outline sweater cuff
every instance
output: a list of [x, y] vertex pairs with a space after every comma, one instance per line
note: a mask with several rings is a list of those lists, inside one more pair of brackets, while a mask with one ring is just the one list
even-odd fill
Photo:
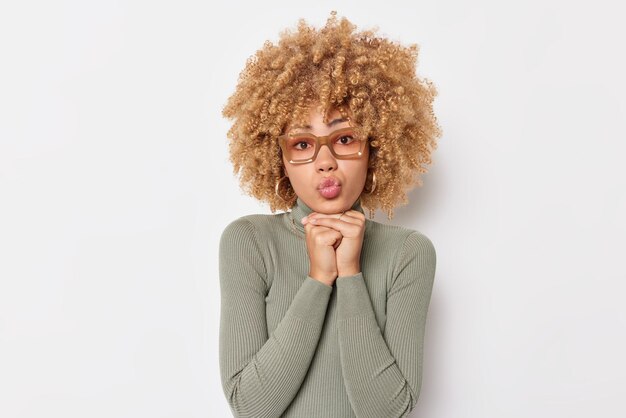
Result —
[[337, 305], [338, 319], [343, 320], [355, 317], [370, 316], [375, 317], [375, 315], [367, 288], [361, 272], [354, 275], [336, 278], [337, 296]]
[[288, 312], [292, 315], [306, 322], [318, 324], [325, 318], [328, 304], [333, 288], [317, 280], [307, 276], [293, 299]]

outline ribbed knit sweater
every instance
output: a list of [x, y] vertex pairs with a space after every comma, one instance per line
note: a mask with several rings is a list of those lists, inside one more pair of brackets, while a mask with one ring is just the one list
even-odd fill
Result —
[[[382, 418], [406, 417], [416, 404], [421, 389], [424, 333], [436, 266], [436, 253], [431, 240], [418, 231], [366, 219], [361, 256], [361, 272], [355, 275], [338, 277], [332, 287], [309, 276], [309, 260], [301, 218], [313, 211], [299, 198], [291, 211], [278, 214], [257, 214], [240, 217], [226, 226], [220, 239], [219, 264], [221, 302], [219, 346], [220, 371], [223, 390], [234, 416], [255, 418], [272, 417], [329, 418], [367, 417]], [[358, 199], [352, 208], [364, 212]]]

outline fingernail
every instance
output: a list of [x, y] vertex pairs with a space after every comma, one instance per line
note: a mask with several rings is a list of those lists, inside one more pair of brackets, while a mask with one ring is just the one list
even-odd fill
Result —
[[307, 218], [309, 217], [306, 216], [302, 218], [301, 221], [302, 224], [307, 224], [305, 223], [309, 220]]

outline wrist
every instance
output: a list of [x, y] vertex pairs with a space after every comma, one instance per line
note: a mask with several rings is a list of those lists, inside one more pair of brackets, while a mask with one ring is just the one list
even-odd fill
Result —
[[332, 286], [333, 281], [339, 276], [335, 273], [322, 273], [314, 271], [309, 271], [308, 276], [314, 279], [330, 286]]
[[338, 268], [338, 277], [354, 276], [355, 275], [361, 272], [361, 268], [357, 265], [347, 267], [343, 268]]

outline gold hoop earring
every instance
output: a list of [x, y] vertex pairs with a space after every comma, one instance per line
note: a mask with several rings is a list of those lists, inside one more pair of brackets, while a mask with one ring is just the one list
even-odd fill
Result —
[[373, 172], [372, 177], [372, 184], [369, 191], [367, 188], [364, 188], [363, 193], [365, 194], [369, 194], [373, 193], [376, 188], [377, 183], [376, 182], [376, 177], [375, 172]]
[[286, 176], [282, 176], [277, 182], [275, 186], [275, 193], [279, 198], [285, 202], [289, 203], [292, 198], [293, 198], [293, 194], [290, 194], [288, 198], [283, 197], [280, 193], [279, 190], [284, 179], [288, 179], [288, 177]]

